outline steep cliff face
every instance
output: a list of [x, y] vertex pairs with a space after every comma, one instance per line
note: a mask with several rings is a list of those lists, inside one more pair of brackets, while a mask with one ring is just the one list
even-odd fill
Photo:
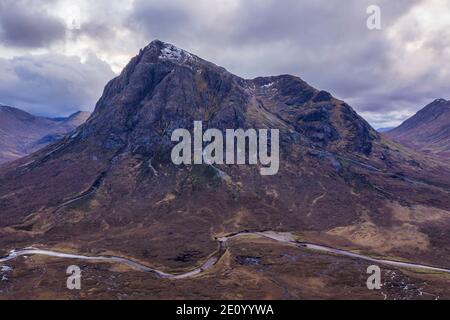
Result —
[[[137, 55], [117, 78], [108, 83], [90, 119], [69, 136], [39, 152], [16, 163], [4, 166], [0, 172], [0, 232], [9, 236], [0, 238], [2, 247], [39, 243], [46, 246], [75, 244], [82, 251], [114, 251], [173, 268], [184, 268], [202, 260], [217, 248], [214, 237], [244, 230], [271, 230], [300, 232], [320, 238], [324, 242], [343, 243], [381, 254], [394, 254], [418, 260], [435, 261], [448, 252], [450, 170], [447, 165], [412, 153], [384, 139], [345, 102], [335, 99], [327, 92], [314, 89], [298, 77], [287, 75], [251, 79], [243, 79], [190, 53], [160, 41], [154, 41]], [[181, 128], [192, 130], [194, 121], [203, 121], [204, 128], [233, 129], [280, 129], [280, 172], [274, 176], [261, 177], [257, 166], [214, 165], [175, 166], [170, 159], [172, 131]], [[426, 217], [427, 210], [435, 210], [434, 221]]]
[[438, 156], [446, 160], [450, 160], [450, 101], [443, 99], [437, 99], [422, 109], [412, 117], [407, 120], [400, 126], [386, 133], [387, 136], [400, 143], [410, 148], [432, 155]]

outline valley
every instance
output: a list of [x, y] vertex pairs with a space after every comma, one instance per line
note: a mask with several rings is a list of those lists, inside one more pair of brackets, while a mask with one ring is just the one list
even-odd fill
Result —
[[[366, 264], [363, 257], [350, 253], [342, 255], [342, 251], [310, 244], [288, 243], [292, 235], [269, 232], [262, 236], [258, 234], [245, 234], [230, 236], [227, 250], [216, 263], [172, 277], [165, 272], [158, 272], [127, 258], [111, 257], [90, 257], [44, 251], [22, 251], [28, 258], [20, 258], [21, 252], [6, 263], [12, 266], [8, 282], [2, 281], [2, 291], [12, 297], [16, 295], [27, 296], [26, 289], [30, 284], [42, 283], [32, 291], [39, 298], [72, 298], [95, 299], [103, 297], [114, 297], [118, 299], [160, 299], [173, 298], [204, 299], [207, 295], [219, 299], [292, 299], [331, 298], [339, 293], [341, 298], [392, 299], [447, 299], [450, 293], [446, 284], [449, 278], [442, 273], [450, 270], [431, 270], [426, 266], [411, 265], [398, 268], [396, 265], [382, 264], [383, 276], [382, 290], [369, 291], [365, 286], [366, 275], [365, 270], [369, 264], [380, 261], [369, 258], [370, 262]], [[70, 263], [76, 263], [82, 266], [82, 291], [64, 291], [65, 275], [64, 270]], [[178, 289], [170, 293], [163, 289], [166, 285]], [[199, 288], [206, 285], [210, 288], [208, 293]], [[337, 285], [342, 282], [346, 283], [344, 287]]]
[[435, 267], [412, 263], [383, 259], [379, 259], [348, 251], [323, 246], [318, 244], [304, 243], [294, 240], [294, 235], [287, 233], [280, 233], [269, 231], [263, 232], [247, 232], [234, 234], [230, 236], [219, 238], [219, 249], [201, 266], [183, 274], [175, 275], [166, 273], [149, 267], [132, 260], [122, 257], [110, 256], [86, 256], [82, 255], [65, 253], [48, 250], [29, 248], [21, 250], [11, 250], [9, 255], [5, 257], [0, 257], [0, 263], [4, 263], [18, 258], [24, 256], [32, 256], [36, 255], [68, 259], [115, 263], [124, 264], [141, 271], [154, 273], [162, 278], [173, 279], [182, 279], [194, 277], [212, 268], [223, 256], [226, 252], [227, 242], [231, 239], [242, 237], [258, 237], [267, 238], [281, 243], [293, 245], [299, 248], [323, 253], [327, 253], [359, 259], [394, 267], [418, 269], [428, 271], [434, 271], [440, 273], [450, 273], [450, 269]]

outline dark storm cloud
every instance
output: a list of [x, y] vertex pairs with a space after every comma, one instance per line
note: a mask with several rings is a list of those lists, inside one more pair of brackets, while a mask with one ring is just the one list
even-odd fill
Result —
[[43, 2], [38, 0], [34, 1], [26, 0], [0, 0], [0, 41], [6, 45], [14, 47], [35, 48], [45, 47], [55, 42], [65, 38], [66, 31], [66, 27], [63, 21], [46, 13], [40, 6]]
[[37, 55], [39, 56], [18, 57], [11, 59], [0, 59], [0, 103], [21, 108], [34, 114], [54, 116], [66, 115], [78, 110], [92, 110], [101, 93], [104, 86], [114, 75], [109, 66], [94, 56], [89, 57], [85, 63], [81, 63], [78, 58], [59, 55]]

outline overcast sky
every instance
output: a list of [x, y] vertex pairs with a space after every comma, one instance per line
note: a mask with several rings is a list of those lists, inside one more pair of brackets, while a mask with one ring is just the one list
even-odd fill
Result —
[[[226, 68], [237, 75], [248, 78], [287, 73], [297, 75], [317, 88], [327, 90], [350, 104], [376, 128], [396, 125], [422, 107], [437, 98], [450, 99], [450, 1], [444, 0], [194, 0], [0, 0], [0, 103], [11, 105], [39, 115], [56, 116], [66, 115], [78, 110], [92, 110], [107, 81], [114, 77], [139, 50], [155, 38], [172, 43]], [[366, 25], [368, 5], [377, 4], [381, 7], [382, 30], [369, 30]]]

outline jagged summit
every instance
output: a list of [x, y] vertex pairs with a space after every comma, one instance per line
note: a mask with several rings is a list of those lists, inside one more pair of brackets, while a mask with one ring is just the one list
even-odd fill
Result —
[[140, 53], [145, 52], [143, 53], [150, 52], [154, 52], [154, 49], [160, 53], [158, 57], [162, 59], [171, 59], [176, 60], [184, 56], [185, 57], [196, 58], [202, 60], [204, 60], [195, 55], [173, 44], [156, 39], [149, 43], [147, 46], [140, 50]]
[[168, 60], [174, 62], [181, 63], [185, 63], [190, 61], [195, 58], [192, 54], [169, 43], [166, 43], [159, 40], [153, 40], [143, 51], [153, 50], [151, 49], [155, 48], [160, 51], [158, 58], [162, 60]]
[[[130, 64], [134, 61], [141, 61], [147, 63], [167, 63], [190, 68], [194, 70], [198, 70], [207, 65], [211, 67], [219, 67], [195, 55], [172, 44], [168, 43], [158, 40], [154, 40], [147, 46], [140, 50], [139, 54], [133, 59]], [[221, 69], [226, 70], [223, 68], [219, 68]]]
[[170, 43], [162, 41], [158, 39], [154, 39], [156, 40], [151, 41], [148, 45], [144, 47], [141, 51], [146, 51], [152, 48], [156, 48], [155, 47], [160, 50], [163, 48], [168, 47], [169, 47], [173, 48], [177, 50], [184, 51], [184, 50]]

